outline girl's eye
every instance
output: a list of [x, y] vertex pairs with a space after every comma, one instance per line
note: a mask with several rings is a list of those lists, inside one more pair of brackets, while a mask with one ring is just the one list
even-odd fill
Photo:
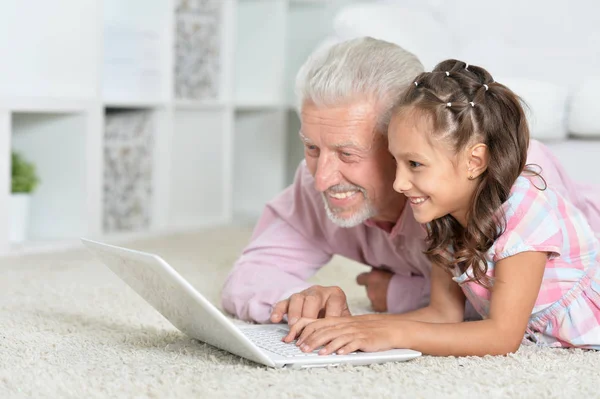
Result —
[[421, 166], [423, 165], [418, 162], [414, 161], [409, 161], [409, 164], [411, 168], [416, 168], [420, 166]]

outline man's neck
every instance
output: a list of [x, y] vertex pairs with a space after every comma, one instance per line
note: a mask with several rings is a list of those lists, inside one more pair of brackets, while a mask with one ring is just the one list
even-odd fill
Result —
[[395, 225], [396, 224], [391, 222], [385, 221], [374, 221], [374, 224], [379, 228], [383, 230], [388, 233], [390, 233], [394, 227]]
[[388, 217], [377, 216], [371, 219], [371, 222], [376, 226], [389, 233], [390, 233], [399, 220], [406, 205], [406, 197], [402, 194], [394, 205], [390, 212]]

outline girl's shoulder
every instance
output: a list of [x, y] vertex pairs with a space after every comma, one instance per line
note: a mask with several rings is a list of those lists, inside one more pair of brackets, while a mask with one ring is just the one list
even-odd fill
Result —
[[495, 262], [518, 253], [528, 251], [539, 251], [548, 252], [552, 257], [560, 254], [563, 241], [562, 230], [563, 218], [560, 214], [560, 207], [556, 205], [557, 193], [543, 184], [543, 180], [540, 179], [541, 183], [527, 176], [520, 176], [514, 184], [510, 192], [509, 197], [502, 207], [504, 212], [503, 218], [505, 223], [499, 226], [500, 235], [487, 253], [489, 258]]
[[548, 187], [543, 179], [538, 176], [528, 176], [522, 175], [517, 178], [510, 191], [509, 197], [503, 205], [503, 209], [506, 219], [521, 218], [525, 216], [529, 213], [535, 213], [538, 218], [542, 214], [552, 214], [560, 210], [559, 204], [563, 199], [559, 198], [559, 194], [550, 187]]

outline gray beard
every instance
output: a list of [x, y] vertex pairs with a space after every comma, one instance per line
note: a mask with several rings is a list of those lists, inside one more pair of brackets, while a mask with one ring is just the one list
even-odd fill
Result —
[[342, 218], [337, 215], [331, 208], [324, 192], [322, 194], [325, 209], [328, 217], [333, 223], [340, 227], [344, 228], [348, 228], [355, 227], [363, 223], [367, 220], [375, 216], [377, 212], [375, 210], [367, 199], [364, 205], [348, 218]]

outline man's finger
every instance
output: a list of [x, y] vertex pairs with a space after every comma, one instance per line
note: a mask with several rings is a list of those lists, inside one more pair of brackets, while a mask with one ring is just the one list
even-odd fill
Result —
[[342, 316], [343, 311], [347, 309], [347, 304], [345, 296], [339, 295], [330, 296], [326, 304], [325, 311], [325, 317], [337, 317]]
[[365, 272], [360, 274], [356, 277], [356, 281], [358, 285], [363, 286], [367, 286], [369, 277], [371, 274], [371, 272]]
[[317, 319], [321, 309], [321, 305], [322, 301], [320, 297], [315, 295], [305, 295], [302, 311], [300, 317], [313, 319]]
[[278, 323], [282, 321], [285, 314], [287, 313], [288, 309], [289, 300], [286, 299], [277, 303], [276, 303], [271, 312], [271, 314], [270, 319], [272, 323]]
[[302, 315], [302, 310], [304, 305], [304, 301], [305, 297], [301, 294], [295, 294], [290, 297], [289, 301], [288, 312], [288, 325], [293, 325]]

